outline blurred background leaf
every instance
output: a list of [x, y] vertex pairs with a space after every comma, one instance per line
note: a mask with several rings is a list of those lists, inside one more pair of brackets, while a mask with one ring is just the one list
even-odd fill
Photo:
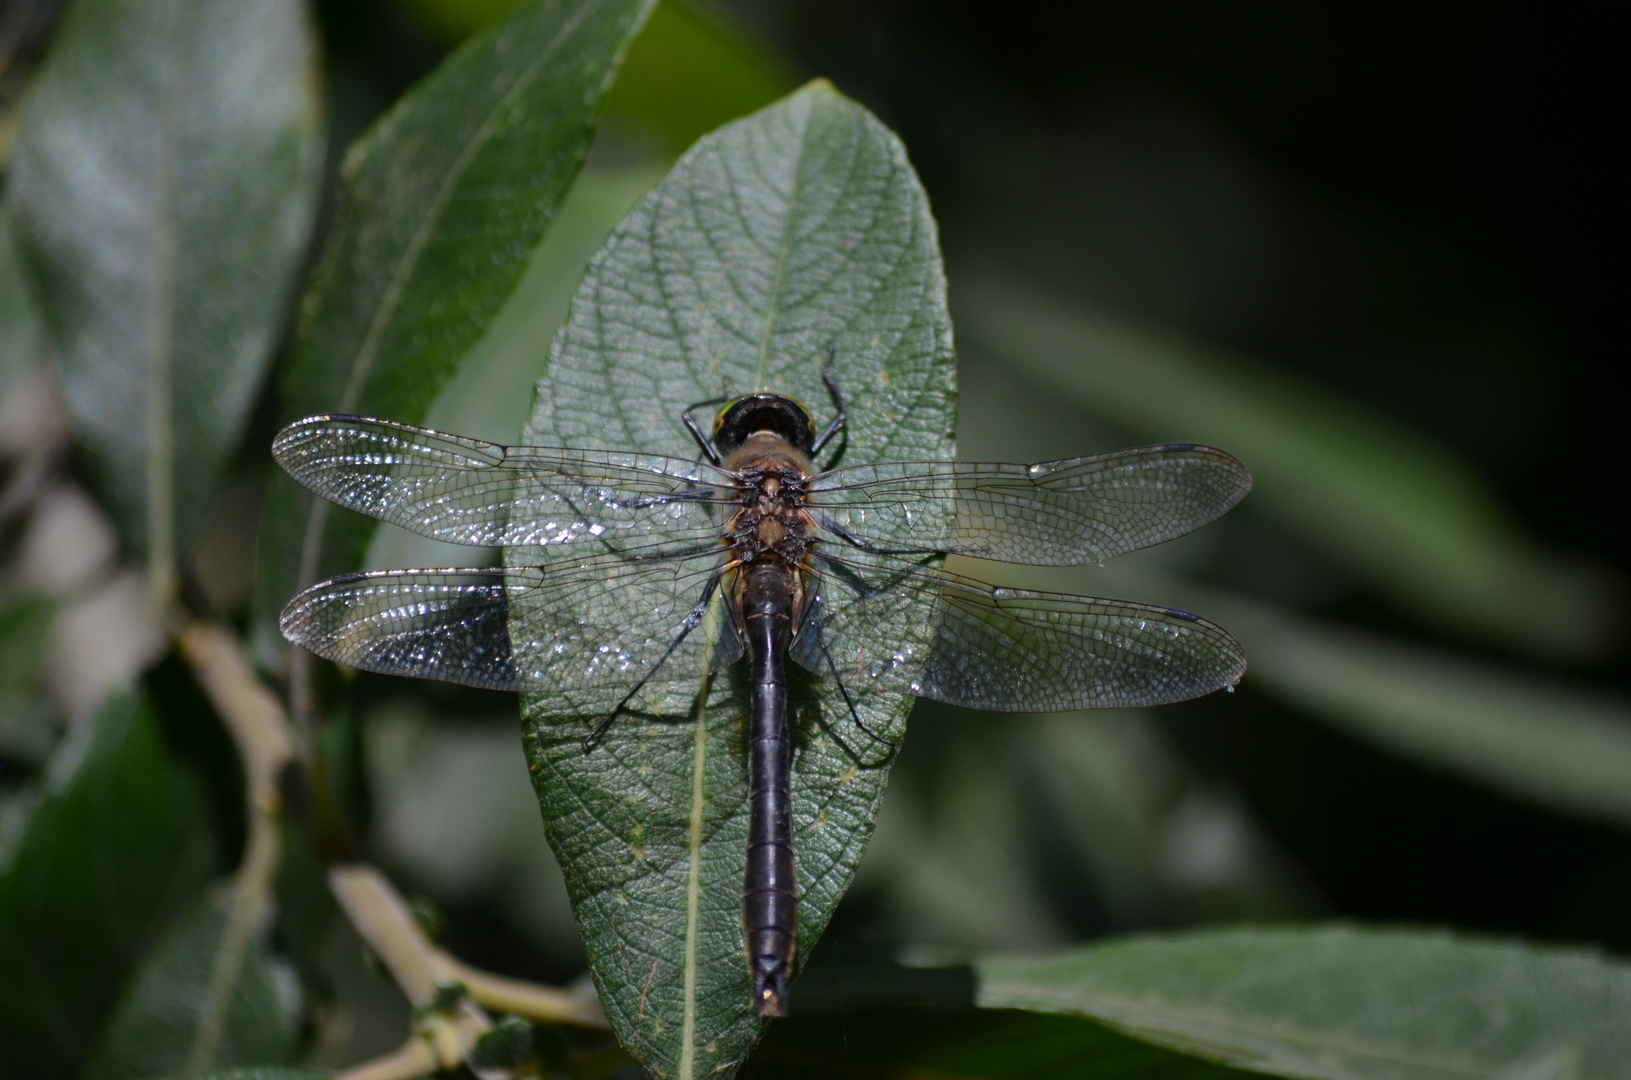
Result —
[[88, 464], [129, 545], [146, 554], [156, 595], [165, 602], [175, 587], [178, 563], [198, 537], [224, 467], [240, 439], [280, 331], [315, 212], [322, 129], [312, 33], [298, 0], [270, 0], [200, 7], [182, 2], [133, 4], [88, 0], [74, 4], [21, 111], [7, 190], [57, 363], [65, 413], [88, 454]]
[[28, 291], [25, 275], [16, 246], [9, 201], [0, 197], [0, 401], [8, 395], [17, 379], [43, 358], [44, 332], [33, 298]]
[[716, 14], [710, 17], [680, 0], [663, 0], [631, 49], [624, 71], [606, 99], [608, 121], [639, 131], [655, 141], [661, 152], [677, 155], [702, 136], [729, 121], [748, 114], [795, 90], [801, 79], [777, 54], [741, 34]]
[[48, 632], [57, 614], [56, 605], [44, 598], [30, 597], [0, 606], [0, 756], [38, 768], [44, 764], [59, 735], [55, 718], [40, 692], [38, 670], [48, 643]]
[[8, 1076], [45, 1078], [77, 1073], [90, 1056], [94, 1033], [113, 1009], [137, 957], [153, 942], [165, 924], [198, 893], [213, 864], [214, 842], [198, 780], [173, 758], [152, 709], [136, 697], [113, 697], [95, 718], [75, 729], [27, 797], [28, 806], [9, 809], [0, 857], [0, 1041], [5, 1048]]
[[[639, 33], [604, 104], [607, 122], [625, 136], [635, 132], [663, 155], [675, 157], [699, 137], [729, 121], [759, 109], [796, 88], [800, 78], [778, 54], [739, 30], [718, 10], [702, 10], [680, 0], [662, 0]], [[443, 40], [459, 42], [516, 8], [518, 0], [402, 0], [402, 6], [419, 25]]]
[[1089, 1016], [1138, 1037], [1205, 1058], [1280, 1075], [1351, 1080], [1437, 1080], [1463, 1076], [1575, 1076], [1597, 1080], [1631, 1076], [1631, 1029], [1625, 1023], [1631, 968], [1590, 950], [1549, 948], [1459, 937], [1443, 931], [1390, 930], [1329, 926], [1315, 929], [1244, 929], [1140, 937], [1041, 956], [990, 956], [975, 962], [981, 1006]]
[[[303, 303], [297, 356], [280, 383], [285, 418], [338, 410], [418, 422], [515, 285], [587, 154], [598, 106], [633, 35], [648, 15], [652, 0], [583, 0], [561, 5], [536, 0], [475, 38], [379, 120], [347, 154], [333, 227]], [[373, 529], [360, 515], [332, 514], [291, 482], [279, 479], [264, 519], [257, 584], [265, 652], [276, 656], [281, 649], [269, 624], [294, 590], [332, 573], [357, 569]]]
[[[119, 1080], [126, 1077], [153, 1077], [182, 1072], [195, 1046], [207, 989], [226, 923], [225, 915], [211, 899], [202, 899], [146, 953], [109, 1020], [99, 1048], [83, 1075], [89, 1080]], [[288, 1062], [297, 1053], [302, 1004], [298, 980], [288, 965], [272, 957], [263, 940], [252, 942], [229, 996], [219, 1037], [210, 1056], [221, 1066]]]

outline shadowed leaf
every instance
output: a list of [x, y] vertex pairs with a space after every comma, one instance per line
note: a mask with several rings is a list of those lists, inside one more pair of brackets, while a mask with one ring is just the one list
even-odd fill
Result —
[[[142, 960], [106, 1028], [100, 1049], [84, 1075], [87, 1080], [117, 1080], [178, 1072], [187, 1061], [193, 1047], [226, 922], [224, 914], [207, 898], [167, 933]], [[288, 1060], [297, 1050], [301, 1004], [299, 986], [291, 969], [272, 958], [262, 941], [251, 941], [227, 1002], [219, 1038], [210, 1057], [217, 1065], [266, 1064]]]
[[56, 750], [31, 812], [19, 818], [0, 855], [0, 1045], [5, 1048], [6, 1076], [53, 1078], [77, 1073], [94, 1045], [94, 1033], [114, 1005], [134, 961], [169, 917], [201, 889], [211, 860], [211, 843], [203, 829], [204, 801], [195, 779], [171, 759], [151, 711], [133, 697], [118, 697], [76, 729]]

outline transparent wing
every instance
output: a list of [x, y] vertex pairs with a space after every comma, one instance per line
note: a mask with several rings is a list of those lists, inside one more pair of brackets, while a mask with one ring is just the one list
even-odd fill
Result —
[[[864, 554], [857, 557], [818, 557], [818, 594], [794, 644], [793, 659], [821, 676], [838, 676], [853, 695], [875, 690], [912, 694], [972, 709], [1000, 711], [1046, 711], [1158, 705], [1194, 698], [1235, 684], [1246, 670], [1240, 645], [1221, 627], [1186, 612], [1137, 603], [1055, 593], [999, 588], [920, 563]], [[898, 625], [927, 627], [920, 646], [904, 647]]]
[[[1251, 487], [1251, 475], [1239, 461], [1220, 450], [1189, 444], [1172, 444], [1034, 464], [912, 462], [862, 466], [836, 470], [817, 477], [810, 485], [810, 504], [819, 524], [847, 539], [883, 551], [940, 551], [999, 561], [1038, 565], [1070, 565], [1098, 562], [1178, 537], [1214, 520], [1241, 500]], [[924, 512], [931, 506], [948, 504], [953, 513]]]
[[576, 543], [580, 556], [587, 541], [615, 551], [718, 534], [716, 506], [731, 490], [731, 475], [704, 463], [653, 455], [585, 450], [503, 446], [397, 423], [343, 415], [322, 415], [301, 420], [280, 431], [272, 446], [275, 459], [294, 479], [317, 494], [340, 505], [441, 541], [482, 546], [550, 546]]
[[386, 571], [344, 575], [314, 585], [293, 598], [281, 614], [280, 628], [287, 639], [339, 664], [379, 673], [431, 679], [490, 689], [553, 692], [632, 687], [649, 678], [654, 683], [690, 681], [735, 662], [743, 650], [730, 619], [705, 620], [703, 594], [721, 561], [716, 551], [691, 558], [633, 562], [608, 556], [568, 566]]

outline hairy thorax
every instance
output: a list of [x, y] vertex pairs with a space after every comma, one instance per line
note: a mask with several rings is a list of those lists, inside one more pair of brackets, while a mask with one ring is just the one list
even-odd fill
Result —
[[763, 574], [786, 575], [786, 585], [797, 597], [809, 568], [806, 563], [814, 525], [806, 506], [808, 479], [813, 470], [810, 459], [779, 435], [763, 432], [754, 434], [722, 464], [738, 476], [737, 504], [723, 530], [731, 561], [739, 572], [745, 569], [755, 576]]

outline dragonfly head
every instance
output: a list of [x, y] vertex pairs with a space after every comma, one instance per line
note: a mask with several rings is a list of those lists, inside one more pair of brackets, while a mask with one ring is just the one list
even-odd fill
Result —
[[769, 432], [784, 439], [802, 454], [809, 454], [816, 436], [815, 423], [808, 409], [795, 399], [780, 394], [760, 393], [738, 397], [727, 403], [716, 416], [714, 427], [714, 442], [721, 455], [728, 455], [738, 449], [756, 432]]

